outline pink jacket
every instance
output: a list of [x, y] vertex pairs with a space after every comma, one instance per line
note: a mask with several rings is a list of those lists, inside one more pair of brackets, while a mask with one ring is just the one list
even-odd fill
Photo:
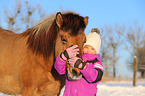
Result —
[[[95, 59], [96, 57], [98, 60], [98, 62], [92, 63], [87, 63], [87, 65], [85, 69], [81, 70], [81, 72], [83, 75], [81, 79], [77, 81], [71, 81], [67, 79], [66, 78], [65, 86], [65, 90], [63, 96], [96, 96], [97, 92], [97, 84], [101, 81], [102, 77], [104, 70], [103, 72], [103, 67], [100, 56], [99, 54], [95, 55], [89, 54], [83, 54], [83, 56], [82, 57], [85, 62], [91, 61]], [[67, 61], [64, 61], [60, 60], [60, 56], [59, 55], [56, 59], [54, 66], [57, 71], [60, 75], [65, 74], [66, 62]]]

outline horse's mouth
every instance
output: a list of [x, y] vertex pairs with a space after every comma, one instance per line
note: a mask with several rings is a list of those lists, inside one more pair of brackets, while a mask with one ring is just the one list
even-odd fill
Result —
[[76, 81], [81, 79], [82, 75], [80, 72], [81, 71], [77, 68], [69, 67], [67, 69], [67, 78], [72, 81]]

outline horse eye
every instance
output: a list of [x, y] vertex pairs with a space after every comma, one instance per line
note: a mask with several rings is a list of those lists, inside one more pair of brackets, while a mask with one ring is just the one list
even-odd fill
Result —
[[63, 44], [66, 44], [67, 42], [67, 40], [62, 37], [61, 36], [61, 40]]
[[86, 39], [85, 41], [82, 43], [86, 43]]

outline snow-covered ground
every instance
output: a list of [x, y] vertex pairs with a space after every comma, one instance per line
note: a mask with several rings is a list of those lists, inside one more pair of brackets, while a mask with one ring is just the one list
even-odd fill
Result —
[[[97, 96], [145, 96], [145, 80], [138, 80], [137, 82], [137, 86], [135, 87], [132, 86], [132, 81], [112, 81], [104, 83], [100, 83], [98, 86], [98, 92]], [[0, 92], [0, 96], [15, 96], [13, 95], [8, 95], [1, 93]], [[61, 95], [59, 96], [63, 96], [64, 88], [63, 88], [61, 92]]]
[[145, 96], [145, 80], [137, 80], [137, 86], [135, 87], [134, 88], [131, 80], [123, 80], [121, 81], [112, 81], [104, 83], [100, 83], [98, 86], [98, 95], [96, 96]]
[[133, 87], [123, 86], [113, 86], [103, 85], [99, 85], [98, 88], [98, 95], [96, 96], [145, 96], [145, 85], [144, 87], [142, 86]]
[[100, 83], [98, 86], [98, 95], [96, 96], [145, 96], [145, 80], [143, 84], [143, 81], [142, 83], [138, 83], [136, 87], [133, 87], [132, 82], [114, 82]]

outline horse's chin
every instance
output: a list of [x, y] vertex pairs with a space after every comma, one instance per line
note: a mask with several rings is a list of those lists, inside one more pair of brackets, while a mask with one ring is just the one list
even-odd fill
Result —
[[72, 67], [68, 69], [67, 72], [67, 78], [72, 81], [76, 81], [81, 79], [82, 77], [82, 75], [79, 70], [78, 72], [78, 69], [72, 68]]
[[79, 76], [74, 75], [70, 76], [69, 73], [67, 76], [69, 80], [73, 81], [77, 81], [81, 79], [82, 75], [81, 73]]

